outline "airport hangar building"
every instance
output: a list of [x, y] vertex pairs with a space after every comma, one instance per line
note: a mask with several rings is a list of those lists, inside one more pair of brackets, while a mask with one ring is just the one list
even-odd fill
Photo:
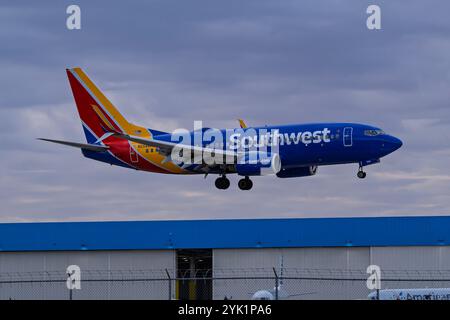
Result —
[[[274, 288], [274, 280], [248, 280], [264, 270], [273, 275], [274, 271], [289, 270], [361, 270], [365, 271], [369, 265], [378, 265], [383, 270], [450, 270], [450, 216], [428, 216], [422, 217], [319, 218], [305, 219], [264, 219], [104, 222], [7, 223], [0, 224], [0, 299], [35, 299], [49, 298], [64, 299], [67, 295], [65, 278], [67, 266], [78, 265], [81, 270], [82, 289], [73, 291], [74, 297], [83, 298], [112, 299], [116, 298], [171, 299], [199, 298], [208, 299], [249, 299], [253, 291]], [[309, 298], [365, 298], [369, 292], [367, 288], [348, 288], [345, 295], [337, 296], [316, 284], [315, 288], [290, 288], [291, 291], [316, 290]], [[218, 279], [192, 282], [175, 278], [200, 277]], [[159, 278], [172, 281], [137, 281], [138, 278]], [[231, 275], [242, 280], [226, 280]], [[366, 282], [361, 280], [357, 286], [364, 287]], [[103, 281], [82, 281], [86, 279]], [[137, 280], [128, 282], [122, 279]]]

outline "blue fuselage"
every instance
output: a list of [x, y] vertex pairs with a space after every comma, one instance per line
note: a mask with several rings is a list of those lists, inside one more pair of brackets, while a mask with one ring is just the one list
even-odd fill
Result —
[[[258, 144], [265, 140], [261, 138], [266, 132], [277, 132], [277, 152], [281, 159], [282, 168], [290, 168], [352, 163], [359, 163], [363, 166], [378, 162], [380, 158], [388, 155], [402, 146], [402, 142], [396, 137], [386, 134], [379, 128], [367, 125], [352, 123], [316, 123], [312, 124], [304, 124], [273, 126], [255, 127], [243, 129], [224, 129], [219, 131], [225, 144], [216, 144], [215, 147], [226, 150], [234, 150], [236, 140], [234, 134], [238, 131], [239, 138], [248, 134], [254, 144]], [[195, 139], [209, 128], [198, 131], [190, 132], [191, 144], [205, 146], [214, 144], [214, 138], [206, 139], [202, 138]], [[182, 142], [170, 134], [163, 134], [155, 137], [155, 139], [174, 142]], [[194, 141], [202, 141], [199, 144]], [[194, 166], [189, 169], [194, 169]]]
[[282, 135], [303, 132], [313, 132], [322, 131], [327, 128], [330, 132], [328, 142], [322, 141], [318, 143], [285, 143], [279, 146], [281, 161], [283, 167], [292, 167], [314, 165], [327, 165], [351, 163], [357, 163], [370, 164], [391, 153], [401, 147], [402, 143], [398, 138], [386, 134], [379, 129], [371, 126], [352, 123], [322, 123], [320, 124], [310, 124], [281, 126], [277, 127]]

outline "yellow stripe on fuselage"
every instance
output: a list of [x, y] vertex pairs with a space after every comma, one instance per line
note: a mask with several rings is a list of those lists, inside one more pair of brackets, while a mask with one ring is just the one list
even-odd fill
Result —
[[156, 152], [154, 147], [150, 147], [145, 145], [133, 142], [130, 142], [135, 150], [144, 158], [155, 165], [170, 171], [171, 173], [178, 174], [190, 174], [191, 172], [179, 167], [172, 162], [168, 161], [169, 162], [162, 163], [166, 156], [163, 156], [157, 152]]

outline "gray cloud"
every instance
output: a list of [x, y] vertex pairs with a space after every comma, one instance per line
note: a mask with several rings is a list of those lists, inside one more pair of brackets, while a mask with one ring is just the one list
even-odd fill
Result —
[[[365, 28], [367, 1], [216, 1], [197, 0], [187, 2], [159, 1], [120, 3], [77, 1], [82, 9], [82, 31], [68, 31], [65, 27], [65, 9], [70, 1], [47, 1], [2, 4], [0, 11], [0, 68], [0, 141], [2, 149], [0, 160], [0, 221], [156, 219], [271, 217], [398, 215], [448, 214], [450, 209], [448, 160], [450, 155], [449, 133], [450, 69], [450, 24], [446, 15], [450, 6], [446, 1], [377, 2], [382, 8], [382, 31], [372, 32]], [[382, 164], [367, 168], [369, 180], [360, 181], [355, 178], [356, 166], [322, 167], [316, 177], [274, 181], [274, 177], [256, 177], [254, 191], [242, 193], [236, 190], [234, 177], [231, 190], [224, 192], [213, 189], [213, 178], [170, 176], [131, 171], [83, 159], [79, 151], [37, 142], [35, 138], [41, 136], [83, 141], [84, 139], [64, 69], [76, 65], [83, 67], [125, 115], [135, 122], [157, 129], [170, 131], [178, 127], [192, 128], [193, 120], [202, 120], [207, 127], [234, 127], [238, 116], [253, 124], [329, 121], [349, 121], [375, 124], [402, 138], [406, 144], [401, 150], [382, 160]]]

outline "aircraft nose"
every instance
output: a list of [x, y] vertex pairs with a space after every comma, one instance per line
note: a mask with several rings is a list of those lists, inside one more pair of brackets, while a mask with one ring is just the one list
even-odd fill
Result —
[[390, 153], [395, 151], [400, 148], [403, 144], [401, 140], [393, 136], [388, 136], [386, 137], [388, 138], [383, 141], [384, 149]]
[[400, 139], [393, 136], [390, 136], [391, 140], [390, 144], [391, 143], [393, 148], [393, 152], [394, 151], [400, 148], [403, 144], [403, 143]]

